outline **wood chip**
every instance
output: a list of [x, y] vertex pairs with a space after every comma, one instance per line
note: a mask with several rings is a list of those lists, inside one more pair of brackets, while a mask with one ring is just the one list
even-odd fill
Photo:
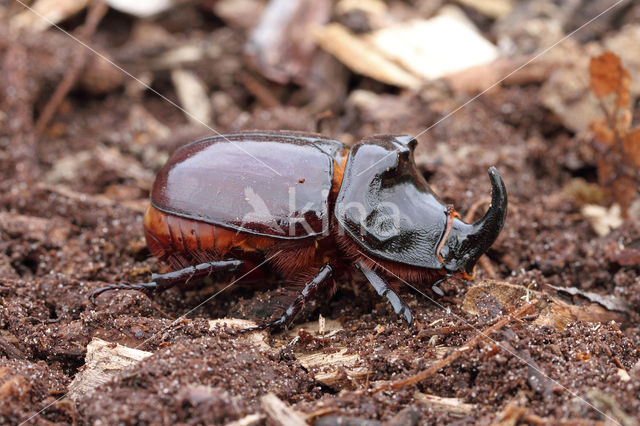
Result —
[[617, 374], [620, 378], [621, 380], [626, 382], [631, 380], [631, 378], [629, 374], [628, 374], [626, 370], [620, 368], [620, 369], [617, 370]]
[[175, 87], [180, 104], [186, 112], [186, 116], [192, 123], [209, 124], [212, 118], [212, 108], [208, 93], [208, 89], [204, 83], [195, 73], [186, 70], [176, 69], [171, 72], [172, 81]]
[[78, 373], [69, 387], [69, 397], [73, 400], [77, 400], [96, 387], [109, 381], [120, 371], [137, 363], [152, 355], [152, 353], [135, 349], [112, 343], [96, 338], [95, 338], [88, 344], [83, 370]]
[[463, 402], [460, 398], [453, 398], [441, 397], [436, 395], [426, 394], [417, 391], [414, 395], [415, 399], [425, 405], [433, 411], [447, 413], [453, 417], [460, 418], [468, 416], [472, 411], [475, 405]]
[[53, 24], [57, 24], [74, 15], [88, 6], [90, 0], [37, 0], [31, 7], [32, 10], [25, 10], [11, 19], [11, 26], [18, 29], [27, 29], [33, 31], [43, 31], [49, 28]]
[[[241, 319], [229, 318], [222, 318], [222, 319], [209, 320], [209, 329], [213, 330], [219, 327], [224, 327], [232, 329], [241, 330], [249, 328], [256, 327], [258, 324], [253, 321]], [[253, 331], [245, 334], [240, 337], [245, 339], [256, 346], [261, 350], [276, 353], [279, 351], [271, 346], [267, 343], [268, 334], [266, 330], [260, 330], [258, 331]]]
[[275, 395], [271, 393], [267, 394], [261, 398], [262, 406], [266, 413], [269, 419], [274, 424], [281, 426], [306, 426], [307, 424], [305, 420], [295, 411], [282, 401]]
[[334, 23], [325, 27], [314, 30], [313, 35], [320, 46], [333, 55], [353, 71], [391, 85], [406, 88], [418, 88], [422, 81], [392, 62], [364, 39], [351, 33], [342, 25]]
[[[368, 39], [373, 46], [386, 57], [401, 65], [419, 79], [435, 79], [476, 66], [489, 63], [498, 58], [498, 48], [483, 37], [475, 26], [460, 9], [453, 6], [446, 6], [436, 17], [426, 20], [417, 20], [403, 23], [379, 30], [371, 34]], [[431, 40], [435, 42], [425, 42]]]
[[337, 388], [350, 387], [354, 380], [362, 379], [373, 372], [366, 366], [361, 366], [362, 362], [361, 358], [356, 354], [346, 354], [348, 348], [342, 348], [338, 352], [327, 354], [322, 352], [318, 352], [307, 354], [296, 354], [296, 358], [305, 369], [314, 372], [314, 377], [316, 381], [330, 387]]

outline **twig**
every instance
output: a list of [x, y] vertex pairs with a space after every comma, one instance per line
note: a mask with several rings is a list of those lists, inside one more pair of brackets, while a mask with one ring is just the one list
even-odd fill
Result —
[[465, 352], [473, 348], [484, 338], [508, 324], [510, 322], [520, 317], [524, 314], [539, 301], [533, 300], [525, 304], [518, 308], [511, 314], [504, 317], [486, 330], [480, 333], [470, 340], [464, 345], [448, 356], [434, 363], [427, 369], [417, 374], [404, 379], [382, 385], [372, 390], [371, 393], [376, 393], [385, 390], [397, 389], [416, 384], [424, 380], [433, 375], [456, 360]]
[[[72, 89], [79, 77], [86, 63], [88, 51], [83, 48], [78, 51], [77, 60], [69, 69], [65, 76], [58, 86], [46, 105], [35, 126], [35, 135], [41, 135], [44, 131], [68, 93]], [[108, 10], [108, 6], [101, 0], [94, 0], [91, 5], [88, 11], [85, 23], [79, 32], [78, 37], [81, 40], [86, 41], [90, 39], [96, 31], [98, 25], [102, 18]]]

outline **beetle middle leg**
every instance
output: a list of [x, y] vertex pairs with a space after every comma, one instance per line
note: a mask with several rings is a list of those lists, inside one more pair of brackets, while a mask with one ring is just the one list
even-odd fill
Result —
[[412, 324], [412, 315], [408, 306], [400, 297], [397, 293], [381, 276], [361, 262], [357, 262], [355, 265], [363, 274], [379, 295], [385, 297], [391, 304], [396, 314], [403, 316], [408, 323], [410, 331], [413, 333]]
[[162, 291], [179, 284], [185, 284], [194, 279], [207, 277], [217, 272], [232, 272], [238, 269], [243, 263], [241, 260], [231, 259], [206, 262], [180, 269], [172, 272], [160, 274], [152, 274], [152, 282], [132, 284], [118, 283], [108, 285], [93, 291], [90, 297], [90, 301], [95, 305], [95, 298], [106, 291], [115, 290], [157, 290]]
[[262, 330], [268, 328], [276, 328], [289, 323], [299, 314], [306, 302], [316, 294], [318, 290], [333, 274], [333, 268], [328, 264], [321, 267], [315, 277], [308, 282], [300, 293], [280, 318], [274, 321], [254, 327], [243, 330], [244, 332], [248, 332], [256, 330]]

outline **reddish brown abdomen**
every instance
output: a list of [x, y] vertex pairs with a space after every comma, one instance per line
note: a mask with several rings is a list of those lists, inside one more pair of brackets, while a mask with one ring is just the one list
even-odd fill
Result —
[[159, 211], [154, 206], [149, 206], [144, 216], [144, 232], [148, 247], [152, 255], [164, 261], [167, 256], [176, 253], [210, 253], [215, 257], [223, 257], [233, 248], [237, 248], [243, 251], [252, 251], [263, 250], [273, 245], [275, 239], [240, 232], [200, 221], [184, 218]]

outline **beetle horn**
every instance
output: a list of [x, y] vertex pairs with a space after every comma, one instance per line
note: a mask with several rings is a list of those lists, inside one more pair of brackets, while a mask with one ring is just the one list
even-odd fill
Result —
[[500, 233], [506, 218], [507, 210], [507, 192], [503, 181], [496, 167], [491, 167], [488, 172], [492, 186], [492, 196], [491, 205], [483, 217], [473, 224], [467, 224], [456, 218], [453, 222], [451, 231], [446, 243], [447, 253], [443, 253], [445, 260], [445, 267], [449, 270], [459, 270], [463, 269], [468, 273], [472, 273], [474, 265], [480, 257], [495, 241]]
[[503, 227], [506, 218], [507, 210], [507, 192], [503, 181], [498, 171], [495, 167], [491, 167], [488, 172], [492, 186], [492, 196], [491, 205], [485, 215], [473, 225], [479, 240], [484, 242], [482, 245], [482, 252], [486, 251], [493, 243], [497, 238]]

